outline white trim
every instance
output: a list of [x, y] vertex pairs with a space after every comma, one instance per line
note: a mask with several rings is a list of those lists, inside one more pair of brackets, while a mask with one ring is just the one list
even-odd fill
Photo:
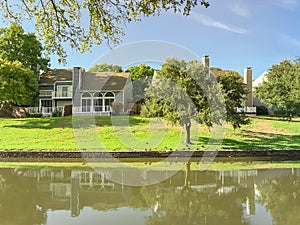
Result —
[[[72, 86], [72, 80], [68, 81], [56, 81], [52, 84], [55, 85], [57, 84], [55, 83], [64, 83], [68, 82], [71, 83]], [[46, 85], [49, 86], [51, 85]]]
[[123, 112], [125, 112], [125, 91], [123, 89]]
[[[44, 96], [42, 97], [47, 96], [51, 96], [52, 97], [53, 90], [39, 90], [39, 96]], [[46, 92], [51, 92], [51, 94], [49, 95], [45, 95], [41, 94], [41, 91]]]

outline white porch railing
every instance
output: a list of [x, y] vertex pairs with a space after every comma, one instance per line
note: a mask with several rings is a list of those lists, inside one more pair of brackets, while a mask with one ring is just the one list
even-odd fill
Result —
[[77, 115], [110, 115], [111, 111], [111, 107], [109, 106], [83, 106], [79, 107], [73, 107], [72, 110], [72, 114], [76, 116]]
[[50, 114], [54, 112], [61, 111], [63, 114], [64, 112], [64, 107], [28, 107], [28, 113], [33, 114], [37, 114], [41, 113], [43, 115], [52, 115]]
[[256, 107], [237, 107], [236, 110], [237, 113], [243, 113], [256, 114]]
[[52, 97], [55, 98], [72, 98], [72, 91], [63, 91], [61, 92], [57, 91], [53, 91], [52, 93]]

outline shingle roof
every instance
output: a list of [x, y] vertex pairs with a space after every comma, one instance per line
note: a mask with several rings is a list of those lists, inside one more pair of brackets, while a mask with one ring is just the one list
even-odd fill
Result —
[[72, 81], [72, 69], [52, 69], [47, 72], [42, 74], [40, 77], [39, 85], [52, 85], [57, 81]]
[[[224, 70], [220, 68], [211, 67], [210, 69], [210, 73], [216, 77], [220, 76], [222, 72], [231, 71], [236, 71], [234, 70]], [[241, 78], [243, 77], [239, 74]]]
[[102, 72], [90, 73], [92, 72], [85, 72], [82, 77], [82, 83], [81, 90], [87, 90], [85, 91], [94, 90], [112, 90], [110, 91], [116, 90], [120, 90], [124, 89], [125, 86], [129, 76], [129, 73]]

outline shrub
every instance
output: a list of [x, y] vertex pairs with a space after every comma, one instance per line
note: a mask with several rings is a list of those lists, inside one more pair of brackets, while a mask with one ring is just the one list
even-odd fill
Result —
[[62, 111], [56, 111], [51, 113], [51, 117], [62, 117]]
[[259, 115], [268, 115], [269, 113], [268, 114], [268, 109], [264, 106], [256, 106], [256, 114]]
[[43, 115], [40, 113], [33, 113], [25, 112], [24, 117], [27, 118], [41, 118]]
[[111, 105], [112, 107], [112, 111], [113, 115], [120, 115], [121, 113], [122, 111], [123, 113], [123, 104], [120, 102], [114, 101], [114, 103], [113, 101]]

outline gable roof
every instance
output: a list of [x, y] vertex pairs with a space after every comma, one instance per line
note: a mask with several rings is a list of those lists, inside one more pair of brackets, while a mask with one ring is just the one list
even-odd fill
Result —
[[129, 77], [129, 73], [121, 72], [123, 73], [107, 72], [98, 72], [94, 73], [90, 72], [84, 72], [82, 76], [81, 90], [89, 91], [92, 90], [98, 91], [99, 90], [109, 91], [118, 90], [123, 90], [126, 84]]
[[44, 73], [40, 76], [39, 85], [52, 85], [57, 81], [72, 81], [72, 69], [52, 69], [45, 73]]
[[257, 87], [258, 86], [265, 81], [267, 81], [267, 77], [266, 76], [268, 72], [266, 70], [265, 72], [261, 74], [258, 78], [253, 81], [253, 87]]

